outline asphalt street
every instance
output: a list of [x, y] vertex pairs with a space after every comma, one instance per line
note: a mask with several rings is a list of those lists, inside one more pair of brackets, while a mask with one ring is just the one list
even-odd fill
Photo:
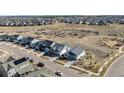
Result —
[[45, 64], [45, 66], [55, 72], [56, 71], [61, 71], [62, 72], [64, 77], [88, 77], [89, 75], [88, 74], [82, 73], [73, 69], [69, 68], [65, 68], [64, 66], [54, 62], [52, 62], [49, 60], [45, 59], [41, 57], [40, 56], [40, 52], [39, 55], [35, 55], [32, 51], [33, 50], [25, 49], [25, 48], [9, 43], [3, 42], [1, 43], [0, 44], [0, 49], [1, 49], [10, 53], [10, 55], [12, 55], [20, 57], [28, 57], [34, 59], [35, 62], [41, 62]]
[[124, 55], [122, 55], [122, 56], [115, 60], [112, 64], [108, 69], [104, 76], [107, 77], [124, 77]]

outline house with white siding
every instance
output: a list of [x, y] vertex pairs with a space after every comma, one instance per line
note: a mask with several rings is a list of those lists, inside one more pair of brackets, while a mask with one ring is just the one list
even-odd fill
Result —
[[64, 58], [68, 59], [69, 60], [77, 60], [83, 57], [84, 57], [85, 53], [85, 49], [84, 49], [80, 47], [77, 47], [73, 48], [65, 54], [64, 53]]
[[49, 55], [52, 56], [56, 56], [60, 57], [64, 54], [69, 50], [70, 50], [70, 47], [68, 45], [56, 43], [50, 48]]

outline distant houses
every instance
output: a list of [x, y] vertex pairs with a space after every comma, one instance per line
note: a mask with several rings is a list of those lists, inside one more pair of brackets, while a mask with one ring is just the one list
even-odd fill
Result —
[[80, 24], [95, 25], [101, 25], [116, 24], [124, 24], [124, 16], [119, 15], [117, 16], [118, 15], [110, 16], [111, 15], [105, 16], [106, 15], [100, 16], [84, 16], [78, 15], [73, 16], [69, 15], [71, 16], [1, 16], [0, 19], [0, 26], [28, 26], [43, 25], [50, 25], [57, 22], [63, 23], [74, 24]]

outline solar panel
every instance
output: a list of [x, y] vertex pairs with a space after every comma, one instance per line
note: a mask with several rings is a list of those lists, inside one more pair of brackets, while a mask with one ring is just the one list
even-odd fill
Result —
[[22, 58], [13, 62], [16, 66], [17, 65], [20, 64], [28, 60], [26, 58]]

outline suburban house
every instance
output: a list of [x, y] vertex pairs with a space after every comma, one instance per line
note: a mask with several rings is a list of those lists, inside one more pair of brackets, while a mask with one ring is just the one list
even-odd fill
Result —
[[31, 45], [30, 43], [29, 47], [34, 49], [35, 45], [38, 44], [39, 40], [35, 39], [34, 38], [31, 42]]
[[31, 47], [33, 49], [39, 51], [40, 47], [44, 41], [39, 41], [37, 42], [32, 44]]
[[46, 40], [42, 41], [41, 43], [39, 43], [38, 47], [39, 49], [37, 50], [42, 51], [49, 51], [50, 48], [54, 46], [53, 45], [56, 43], [54, 41]]
[[5, 34], [6, 35], [1, 35], [0, 37], [0, 41], [6, 41], [8, 39], [9, 35]]
[[17, 39], [19, 35], [10, 35], [7, 40], [7, 41], [12, 42]]
[[64, 58], [68, 59], [69, 60], [77, 60], [81, 58], [82, 57], [84, 57], [85, 53], [85, 49], [84, 49], [80, 47], [74, 47], [76, 48], [72, 48], [71, 50], [64, 54]]
[[42, 68], [42, 69], [36, 67], [36, 64], [34, 68], [34, 65], [29, 62], [31, 62], [29, 58], [25, 57], [21, 58], [16, 60], [16, 59], [10, 56], [7, 60], [8, 61], [2, 62], [0, 62], [0, 77], [47, 77], [45, 76], [49, 77], [54, 76], [54, 72], [46, 68]]
[[13, 77], [14, 75], [14, 77], [16, 76], [20, 77], [18, 76], [24, 76], [30, 73], [32, 73], [30, 72], [34, 70], [34, 69], [30, 63], [29, 64], [29, 59], [24, 57], [25, 58], [21, 58], [17, 60], [12, 61], [2, 64], [3, 67], [9, 77]]
[[19, 35], [16, 40], [13, 41], [17, 44], [19, 44], [24, 37], [20, 35]]
[[50, 51], [48, 52], [49, 56], [56, 56], [60, 57], [68, 51], [70, 50], [70, 47], [68, 45], [56, 43], [50, 48]]
[[30, 46], [30, 45], [34, 38], [30, 37], [26, 37], [22, 39], [20, 43], [20, 45], [25, 46]]

